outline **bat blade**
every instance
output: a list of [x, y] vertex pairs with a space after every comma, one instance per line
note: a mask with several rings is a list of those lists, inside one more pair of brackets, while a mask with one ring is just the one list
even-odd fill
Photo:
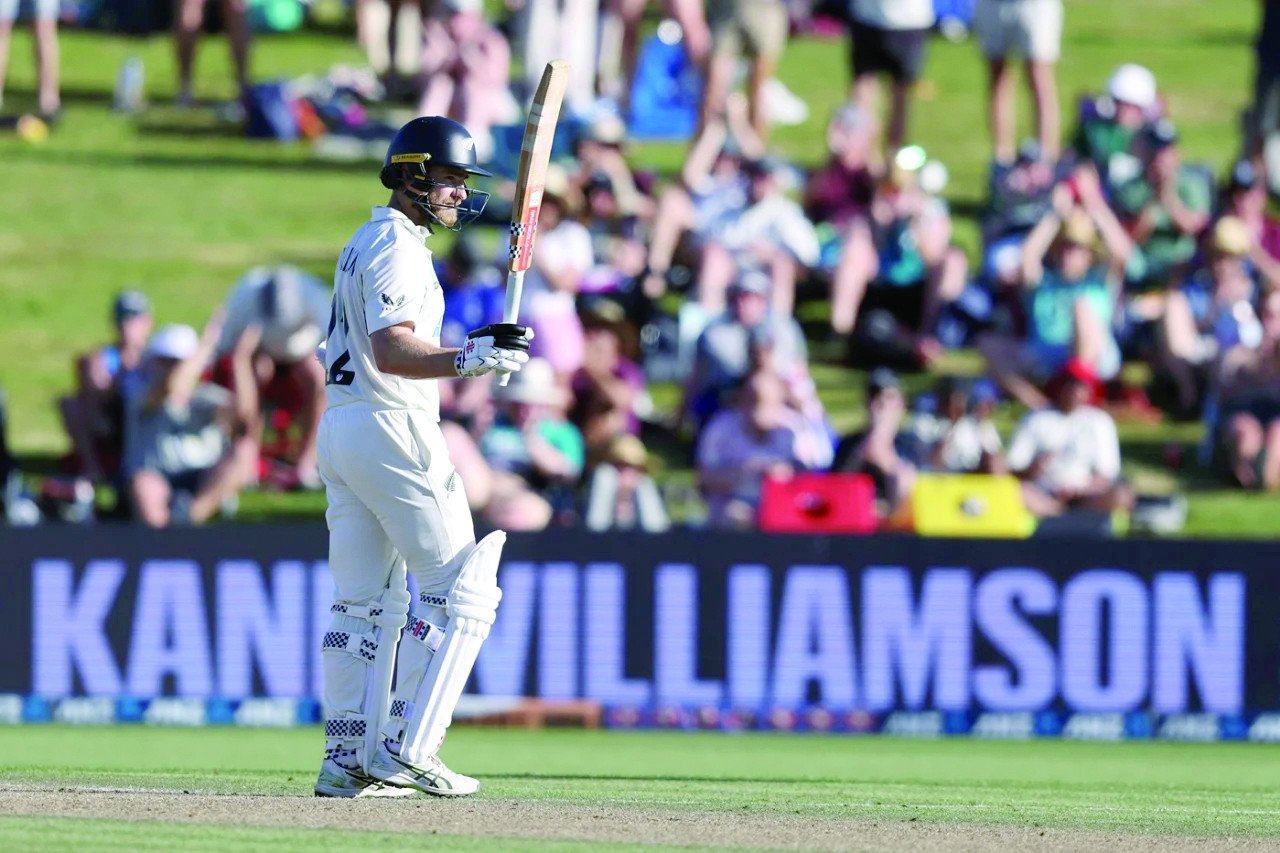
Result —
[[532, 259], [533, 249], [546, 175], [557, 123], [568, 79], [569, 65], [565, 60], [552, 60], [545, 68], [531, 105], [523, 138], [517, 172], [511, 227], [511, 239], [508, 268], [513, 272], [522, 272], [528, 269]]

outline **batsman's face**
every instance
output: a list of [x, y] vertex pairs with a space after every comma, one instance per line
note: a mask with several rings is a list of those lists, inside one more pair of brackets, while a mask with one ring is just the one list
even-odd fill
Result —
[[460, 169], [444, 167], [429, 167], [428, 178], [434, 183], [424, 195], [434, 214], [447, 227], [456, 227], [460, 217], [459, 207], [464, 203], [468, 196], [466, 184], [468, 174]]

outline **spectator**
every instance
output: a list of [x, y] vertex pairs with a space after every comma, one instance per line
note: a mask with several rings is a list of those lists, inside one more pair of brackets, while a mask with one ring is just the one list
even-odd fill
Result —
[[608, 175], [598, 172], [592, 174], [586, 183], [583, 222], [591, 236], [595, 264], [583, 279], [582, 290], [589, 293], [611, 292], [626, 298], [633, 310], [640, 310], [644, 307], [638, 303], [639, 294], [634, 293], [633, 283], [644, 274], [648, 250], [643, 241], [639, 218], [626, 212], [615, 190], [615, 183]]
[[1063, 176], [1061, 167], [1047, 157], [1037, 141], [1027, 140], [1020, 147], [1012, 163], [997, 162], [993, 164], [989, 180], [987, 204], [981, 223], [984, 247], [983, 274], [989, 281], [998, 279], [995, 260], [1004, 247], [1020, 247], [1027, 234], [1051, 209], [1053, 188]]
[[1083, 161], [1091, 163], [1101, 178], [1109, 194], [1113, 187], [1138, 175], [1142, 167], [1135, 153], [1135, 143], [1140, 133], [1160, 116], [1161, 109], [1155, 78], [1151, 71], [1141, 65], [1127, 64], [1117, 67], [1108, 80], [1106, 95], [1083, 105], [1081, 120], [1074, 135], [1072, 146], [1076, 155]]
[[747, 529], [754, 526], [764, 477], [789, 478], [801, 465], [797, 452], [798, 430], [794, 414], [786, 407], [784, 386], [775, 375], [763, 371], [754, 374], [742, 388], [735, 405], [716, 414], [708, 424], [697, 445], [697, 474], [699, 487], [708, 505], [708, 521], [712, 527]]
[[683, 412], [699, 428], [723, 405], [726, 395], [748, 376], [750, 368], [750, 342], [755, 335], [767, 334], [772, 346], [772, 357], [778, 373], [784, 375], [793, 371], [793, 365], [807, 362], [807, 353], [802, 331], [794, 319], [770, 310], [768, 294], [770, 283], [761, 272], [748, 272], [739, 277], [729, 288], [729, 309], [707, 325], [697, 340], [692, 369], [686, 383]]
[[125, 290], [116, 297], [113, 309], [116, 337], [115, 342], [76, 358], [77, 387], [74, 395], [62, 398], [59, 405], [64, 427], [72, 442], [77, 473], [94, 483], [113, 481], [119, 472], [124, 446], [124, 421], [129, 401], [138, 394], [145, 382], [142, 369], [146, 345], [154, 324], [150, 302], [144, 294], [135, 290]]
[[988, 414], [979, 411], [973, 389], [967, 381], [953, 377], [941, 377], [936, 385], [934, 395], [935, 413], [920, 415], [913, 419], [912, 429], [923, 465], [932, 470], [954, 473], [999, 473], [1003, 471], [1002, 446], [999, 435]]
[[589, 458], [599, 458], [618, 435], [639, 435], [640, 425], [637, 411], [645, 390], [645, 374], [635, 360], [638, 355], [638, 336], [633, 326], [628, 323], [623, 308], [616, 301], [600, 298], [592, 302], [582, 315], [585, 338], [585, 356], [583, 365], [572, 379], [573, 403], [570, 418], [582, 432]]
[[911, 86], [918, 80], [924, 63], [927, 37], [936, 17], [931, 0], [851, 0], [851, 34], [852, 100], [869, 116], [878, 116], [879, 74], [887, 74], [891, 80], [891, 103], [885, 143], [890, 156], [904, 145], [907, 139], [908, 103]]
[[585, 522], [588, 529], [599, 532], [610, 530], [641, 530], [651, 533], [662, 533], [670, 528], [670, 520], [657, 486], [648, 472], [649, 460], [644, 445], [634, 435], [616, 435], [610, 442], [600, 463], [593, 471], [588, 489]]
[[881, 514], [888, 516], [908, 499], [914, 487], [919, 450], [915, 437], [902, 428], [907, 405], [898, 378], [891, 370], [882, 367], [872, 370], [868, 375], [865, 393], [868, 422], [865, 429], [842, 439], [836, 449], [832, 471], [868, 474], [874, 481], [877, 499], [887, 510]]
[[1107, 413], [1091, 405], [1098, 388], [1098, 377], [1089, 364], [1079, 359], [1069, 359], [1051, 385], [1052, 405], [1027, 414], [1014, 432], [1008, 452], [1008, 465], [1023, 481], [1023, 495], [1026, 506], [1037, 518], [1055, 516], [1074, 509], [1086, 509], [1108, 513], [1133, 508], [1133, 492], [1120, 478], [1120, 450], [1115, 424]]
[[[190, 106], [194, 103], [192, 80], [196, 50], [203, 22], [206, 0], [175, 0], [174, 33], [178, 63], [179, 87], [177, 102], [179, 106]], [[227, 34], [231, 52], [238, 98], [246, 96], [249, 84], [249, 65], [250, 31], [247, 19], [247, 0], [222, 0], [222, 22]]]
[[175, 523], [199, 524], [208, 520], [251, 479], [257, 445], [244, 434], [257, 415], [256, 385], [252, 380], [252, 354], [258, 343], [258, 327], [252, 326], [239, 338], [231, 360], [237, 379], [235, 393], [198, 380], [211, 357], [218, 338], [220, 318], [215, 316], [200, 337], [190, 326], [174, 325], [159, 329], [147, 347], [147, 385], [131, 403], [127, 421], [124, 471], [129, 479], [129, 492], [137, 518], [150, 527], [160, 528]]
[[[1112, 324], [1121, 272], [1131, 250], [1131, 243], [1111, 213], [1091, 172], [1078, 172], [1072, 188], [1062, 184], [1055, 191], [1055, 206], [1030, 233], [1022, 249], [1020, 281], [1025, 292], [1028, 333], [1026, 341], [1009, 335], [990, 334], [978, 339], [978, 348], [986, 357], [990, 371], [1006, 391], [1029, 408], [1040, 408], [1046, 400], [1037, 386], [1058, 374], [1071, 358], [1079, 359], [1104, 378], [1116, 377], [1122, 363]], [[1097, 245], [1100, 232], [1108, 255], [1100, 256]]]
[[1126, 270], [1126, 283], [1132, 291], [1162, 290], [1186, 274], [1186, 268], [1195, 254], [1197, 237], [1208, 224], [1212, 201], [1212, 176], [1200, 168], [1183, 166], [1177, 144], [1177, 135], [1171, 123], [1162, 119], [1148, 127], [1138, 138], [1138, 151], [1145, 165], [1142, 174], [1130, 180], [1113, 184], [1111, 200], [1134, 242], [1142, 250], [1131, 259]]
[[424, 20], [422, 47], [420, 115], [446, 115], [459, 121], [467, 127], [476, 143], [478, 159], [485, 160], [492, 154], [493, 144], [490, 128], [494, 125], [515, 121], [521, 112], [507, 88], [510, 71], [510, 49], [503, 35], [484, 20], [482, 0], [442, 0], [440, 11]]
[[710, 0], [707, 5], [707, 22], [711, 32], [712, 52], [706, 78], [700, 114], [700, 126], [705, 127], [725, 110], [740, 55], [748, 58], [747, 87], [748, 118], [755, 134], [762, 140], [768, 139], [769, 123], [765, 101], [765, 85], [772, 77], [786, 46], [789, 30], [787, 6], [782, 0]]
[[[582, 434], [565, 416], [569, 397], [558, 382], [552, 365], [544, 359], [532, 358], [507, 386], [495, 388], [498, 416], [481, 437], [479, 446], [486, 460], [495, 472], [494, 498], [501, 513], [514, 496], [526, 490], [543, 497], [549, 503], [548, 512], [572, 505], [572, 490], [581, 476], [585, 462], [585, 449]], [[532, 504], [522, 494], [519, 499], [521, 504]]]
[[563, 168], [553, 164], [547, 172], [538, 230], [538, 247], [526, 279], [524, 295], [529, 325], [536, 331], [531, 354], [547, 359], [560, 377], [565, 380], [582, 366], [584, 354], [583, 330], [576, 311], [575, 300], [582, 286], [584, 277], [594, 264], [594, 253], [590, 233], [576, 218], [581, 204]]
[[965, 285], [967, 261], [962, 251], [951, 245], [951, 220], [945, 202], [922, 187], [921, 173], [926, 161], [924, 150], [912, 145], [897, 154], [890, 174], [880, 183], [872, 200], [869, 220], [855, 220], [833, 282], [831, 327], [837, 334], [845, 334], [856, 326], [860, 317], [874, 311], [889, 316], [896, 343], [907, 343], [917, 363], [928, 364], [941, 349], [933, 336], [941, 309], [959, 296]]
[[[32, 0], [32, 27], [34, 39], [34, 51], [37, 74], [37, 106], [40, 117], [48, 123], [56, 121], [61, 108], [59, 79], [60, 65], [57, 23], [59, 8], [59, 0]], [[13, 28], [18, 16], [21, 0], [0, 0], [0, 104], [3, 103], [4, 85], [8, 64]]]
[[461, 347], [469, 330], [501, 321], [505, 295], [505, 284], [496, 266], [481, 262], [477, 249], [470, 239], [459, 236], [455, 241], [444, 261], [435, 263], [437, 276], [445, 293], [445, 309], [440, 335], [441, 345], [451, 347]]
[[520, 47], [525, 84], [529, 93], [535, 91], [546, 63], [561, 57], [569, 62], [570, 74], [565, 96], [566, 111], [582, 115], [588, 113], [594, 102], [597, 64], [597, 19], [600, 5], [599, 0], [507, 0], [507, 8], [516, 13], [515, 29]]
[[1162, 322], [1161, 354], [1157, 376], [1172, 385], [1175, 395], [1174, 411], [1181, 416], [1191, 418], [1198, 416], [1203, 393], [1219, 354], [1238, 344], [1255, 345], [1260, 332], [1253, 304], [1256, 288], [1247, 271], [1246, 260], [1251, 249], [1249, 230], [1241, 219], [1227, 215], [1218, 220], [1209, 243], [1207, 264], [1168, 294]]
[[977, 0], [974, 10], [974, 30], [988, 65], [989, 92], [988, 99], [989, 119], [995, 164], [1008, 164], [1014, 158], [1015, 118], [1013, 81], [1008, 59], [1016, 52], [1024, 58], [1027, 81], [1033, 98], [1037, 141], [1044, 156], [1051, 162], [1057, 159], [1060, 139], [1058, 101], [1054, 68], [1060, 54], [1063, 19], [1063, 0]]
[[[828, 161], [811, 174], [806, 184], [803, 204], [806, 215], [816, 224], [820, 242], [820, 266], [826, 270], [833, 270], [835, 276], [848, 275], [839, 268], [850, 256], [841, 250], [850, 243], [850, 230], [868, 217], [877, 179], [871, 165], [874, 130], [871, 118], [856, 106], [847, 103], [833, 114], [827, 126]], [[839, 331], [847, 333], [852, 325], [851, 320]]]
[[725, 218], [705, 242], [697, 277], [699, 302], [712, 313], [724, 309], [726, 288], [741, 270], [754, 269], [766, 270], [771, 281], [771, 302], [775, 311], [788, 316], [793, 310], [797, 282], [804, 269], [817, 264], [820, 250], [816, 230], [798, 205], [784, 194], [779, 183], [783, 166], [776, 160], [764, 158], [745, 162], [742, 169], [748, 178], [747, 206], [738, 215]]
[[571, 183], [585, 195], [591, 183], [606, 180], [616, 200], [619, 216], [638, 216], [648, 219], [652, 217], [652, 201], [640, 186], [641, 182], [626, 156], [626, 125], [619, 116], [604, 112], [592, 121], [576, 145], [577, 170], [571, 177]]
[[1224, 353], [1218, 372], [1219, 422], [1223, 425], [1221, 436], [1229, 472], [1235, 483], [1244, 488], [1262, 487], [1268, 490], [1280, 489], [1280, 292], [1271, 292], [1261, 303], [1261, 329], [1257, 343], [1242, 342]]
[[[290, 265], [251, 269], [235, 286], [226, 300], [226, 317], [217, 347], [216, 381], [230, 388], [234, 382], [233, 357], [239, 341], [252, 327], [259, 343], [252, 354], [252, 374], [256, 383], [256, 400], [276, 411], [277, 433], [286, 424], [297, 429], [297, 446], [279, 449], [290, 458], [288, 466], [270, 476], [275, 484], [288, 488], [317, 489], [321, 486], [317, 469], [316, 444], [320, 418], [325, 408], [325, 369], [313, 355], [324, 338], [331, 313], [331, 297], [327, 288], [317, 279]], [[264, 418], [259, 414], [249, 431], [253, 440], [261, 443]]]
[[[621, 111], [626, 114], [637, 66], [642, 18], [647, 4], [646, 0], [606, 0], [602, 5], [604, 16], [601, 29], [600, 65], [597, 88], [602, 96], [616, 101]], [[681, 30], [681, 41], [692, 64], [705, 71], [711, 48], [711, 40], [701, 0], [667, 0], [662, 4], [664, 13], [675, 19]]]
[[1251, 161], [1242, 159], [1235, 163], [1223, 188], [1217, 213], [1219, 217], [1234, 216], [1245, 225], [1250, 242], [1248, 261], [1258, 283], [1270, 289], [1280, 287], [1280, 223], [1267, 216], [1267, 191], [1263, 177]]

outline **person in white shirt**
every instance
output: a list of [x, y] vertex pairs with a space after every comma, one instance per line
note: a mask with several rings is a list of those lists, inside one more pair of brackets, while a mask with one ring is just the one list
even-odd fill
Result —
[[1098, 385], [1097, 374], [1081, 359], [1070, 359], [1052, 383], [1052, 404], [1025, 416], [1012, 437], [1007, 457], [1009, 468], [1023, 480], [1023, 496], [1028, 509], [1038, 517], [1055, 516], [1072, 509], [1087, 509], [1106, 512], [1133, 508], [1133, 491], [1120, 478], [1120, 450], [1115, 423], [1106, 412], [1089, 404]]
[[[336, 594], [323, 644], [326, 752], [314, 793], [331, 797], [394, 796], [418, 791], [449, 797], [478, 791], [478, 781], [449, 770], [437, 756], [450, 716], [501, 598], [495, 579], [503, 534], [495, 533], [476, 543], [466, 494], [440, 431], [438, 379], [513, 373], [528, 361], [529, 329], [513, 323], [493, 324], [470, 332], [460, 350], [439, 345], [445, 300], [425, 242], [438, 228], [457, 230], [480, 214], [487, 196], [466, 186], [468, 177], [489, 174], [477, 166], [474, 142], [463, 126], [444, 117], [422, 117], [405, 124], [391, 141], [380, 178], [393, 195], [355, 234], [340, 254], [324, 354], [328, 407], [319, 425], [318, 460], [328, 499], [329, 563]], [[405, 573], [413, 575], [420, 595], [412, 606]], [[394, 696], [389, 696], [393, 660], [397, 676]]]

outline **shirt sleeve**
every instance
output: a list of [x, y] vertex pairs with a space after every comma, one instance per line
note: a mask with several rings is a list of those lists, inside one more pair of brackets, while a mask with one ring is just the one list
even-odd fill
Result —
[[429, 262], [389, 240], [373, 257], [362, 273], [362, 294], [365, 306], [366, 327], [369, 334], [406, 322], [417, 322], [428, 283], [434, 279], [434, 272]]
[[230, 353], [245, 330], [257, 317], [257, 296], [261, 287], [255, 286], [251, 281], [237, 286], [226, 300], [225, 316], [217, 347], [217, 354], [224, 355]]

